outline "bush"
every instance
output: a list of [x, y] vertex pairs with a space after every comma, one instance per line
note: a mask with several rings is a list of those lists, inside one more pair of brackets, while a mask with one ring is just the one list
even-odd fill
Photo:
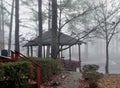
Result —
[[84, 73], [85, 72], [88, 72], [91, 71], [89, 72], [93, 71], [97, 71], [99, 68], [99, 66], [94, 64], [87, 64], [89, 65], [84, 65], [82, 69]]
[[[33, 66], [30, 62], [21, 60], [17, 62], [16, 62], [0, 63], [0, 88], [10, 88], [8, 87], [15, 88], [31, 88], [30, 85], [29, 83], [28, 85], [28, 79], [31, 75], [30, 74], [30, 70], [31, 66], [33, 69], [32, 73], [33, 79], [37, 79], [36, 66]], [[59, 74], [61, 72], [62, 68], [61, 60], [59, 59], [50, 59], [52, 58], [44, 59], [36, 58], [32, 57], [32, 60], [38, 63], [39, 65], [40, 63], [40, 71], [41, 69], [40, 73], [41, 71], [40, 77], [41, 75], [41, 80], [42, 84], [43, 82], [47, 82], [50, 78], [51, 77], [56, 74]], [[26, 78], [26, 80], [22, 80], [22, 78]]]
[[8, 87], [15, 88], [30, 88], [30, 87], [26, 80], [22, 79], [24, 78], [28, 78], [29, 76], [30, 63], [26, 62], [9, 62], [7, 63], [1, 63], [0, 66], [0, 80], [1, 84], [0, 82], [0, 88], [10, 88]]
[[98, 86], [97, 81], [101, 78], [102, 74], [96, 71], [99, 69], [99, 66], [92, 64], [94, 65], [84, 65], [82, 69], [82, 74], [86, 81], [88, 81], [90, 88], [98, 88]]
[[[60, 59], [44, 58], [44, 59], [33, 57], [29, 57], [33, 59], [32, 60], [38, 63], [39, 65], [40, 63], [41, 75], [41, 82], [44, 83], [42, 82], [47, 82], [50, 78], [52, 76], [56, 74], [59, 74], [61, 72], [62, 68], [62, 64]], [[35, 74], [36, 74], [36, 73], [35, 72]], [[35, 76], [35, 78], [36, 78], [36, 77]]]
[[101, 74], [98, 72], [87, 72], [83, 74], [83, 77], [87, 80], [91, 82], [91, 80], [94, 82], [99, 81], [97, 80], [101, 78]]

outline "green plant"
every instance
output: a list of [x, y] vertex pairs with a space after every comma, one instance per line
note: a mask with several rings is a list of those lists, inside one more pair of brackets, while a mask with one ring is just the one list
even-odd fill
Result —
[[[32, 64], [26, 60], [25, 62], [23, 59], [20, 59], [20, 61], [16, 62], [0, 63], [0, 88], [8, 88], [10, 86], [12, 88], [31, 88], [29, 87], [30, 85], [30, 83], [29, 85], [27, 81], [26, 79], [28, 79], [32, 74], [33, 79], [37, 80], [35, 79], [37, 79], [36, 66], [37, 65]], [[40, 64], [40, 68], [41, 72], [40, 70], [41, 82], [44, 83], [42, 82], [47, 82], [50, 78], [51, 77], [56, 74], [59, 74], [61, 72], [62, 68], [62, 64], [60, 59], [53, 59], [49, 58], [45, 59], [30, 57], [33, 61], [39, 64]], [[31, 73], [30, 69], [32, 66], [32, 73], [30, 76], [30, 71]], [[23, 78], [25, 78], [25, 79], [24, 81]]]
[[109, 86], [106, 88], [115, 88], [117, 87]]
[[[41, 81], [42, 83], [47, 82], [50, 78], [51, 77], [56, 74], [59, 74], [61, 72], [62, 68], [62, 64], [60, 59], [44, 58], [30, 57], [31, 59], [39, 64], [40, 64], [41, 74]], [[34, 73], [35, 75], [34, 76], [36, 80], [36, 73]], [[35, 72], [35, 71], [34, 70], [34, 72]]]
[[98, 88], [98, 86], [97, 82], [102, 76], [102, 74], [96, 71], [99, 69], [99, 66], [92, 64], [93, 65], [88, 64], [90, 65], [84, 65], [82, 69], [82, 74], [85, 79], [89, 84], [90, 88]]
[[0, 80], [1, 84], [0, 82], [0, 88], [10, 88], [8, 87], [15, 88], [31, 88], [27, 86], [29, 86], [29, 85], [25, 79], [24, 81], [24, 78], [28, 78], [29, 76], [29, 72], [30, 66], [31, 64], [27, 62], [23, 61], [25, 62], [21, 61], [23, 62], [19, 61], [21, 62], [15, 62], [1, 63], [0, 65], [0, 69], [3, 69], [1, 70], [0, 71], [1, 71], [0, 76]]
[[83, 72], [88, 72], [91, 71], [89, 72], [93, 71], [97, 71], [99, 68], [99, 66], [94, 64], [87, 64], [89, 65], [84, 65], [82, 69]]

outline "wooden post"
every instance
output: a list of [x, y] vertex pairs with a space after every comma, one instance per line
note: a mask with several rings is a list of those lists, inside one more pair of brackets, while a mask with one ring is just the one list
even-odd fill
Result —
[[31, 56], [33, 56], [33, 47], [31, 46], [30, 45], [31, 49]]
[[11, 52], [11, 59], [14, 60], [15, 60], [15, 54], [12, 50]]
[[29, 56], [29, 46], [27, 46], [27, 56]]
[[15, 61], [18, 61], [19, 59], [19, 54], [16, 50], [15, 52]]
[[79, 56], [79, 67], [81, 71], [81, 49], [80, 44], [78, 44], [78, 48]]
[[46, 54], [45, 50], [45, 46], [43, 46], [44, 55], [44, 59]]
[[69, 49], [69, 59], [71, 62], [71, 46]]
[[37, 66], [37, 78], [38, 88], [41, 88], [40, 75], [40, 68], [41, 67]]
[[50, 45], [47, 45], [46, 53], [46, 57], [49, 58], [50, 54]]
[[32, 74], [33, 72], [32, 62], [30, 65], [30, 80], [33, 80]]

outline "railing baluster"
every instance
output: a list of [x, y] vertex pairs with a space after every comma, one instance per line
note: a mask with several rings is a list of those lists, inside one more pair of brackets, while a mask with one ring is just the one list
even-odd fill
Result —
[[40, 68], [41, 67], [37, 66], [37, 76], [38, 88], [42, 88], [39, 86], [41, 86], [40, 83]]
[[18, 61], [19, 57], [19, 55], [20, 53], [16, 51], [15, 52], [15, 60]]
[[11, 51], [11, 59], [14, 60], [15, 60], [14, 53], [15, 52]]

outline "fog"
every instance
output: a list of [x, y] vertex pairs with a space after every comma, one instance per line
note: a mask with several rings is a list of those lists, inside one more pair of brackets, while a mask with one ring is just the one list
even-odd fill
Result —
[[[81, 60], [82, 66], [85, 64], [96, 64], [100, 66], [100, 70], [98, 71], [103, 72], [104, 72], [105, 62], [106, 58], [104, 57], [106, 56], [105, 53], [106, 53], [105, 50], [105, 41], [101, 39], [93, 39], [93, 40], [88, 42], [87, 40], [86, 44], [82, 44], [81, 47]], [[111, 41], [109, 49], [109, 56], [110, 58], [109, 63], [110, 63], [109, 67], [110, 69], [110, 73], [120, 73], [119, 66], [120, 68], [119, 63], [120, 65], [120, 59], [119, 61], [120, 53], [119, 55], [120, 50], [119, 45], [120, 47], [120, 42], [118, 38], [114, 37], [115, 38]], [[32, 22], [25, 21], [25, 19], [29, 19], [32, 15], [33, 14], [30, 14], [29, 8], [25, 6], [21, 6], [20, 11], [20, 15], [21, 13], [20, 17], [22, 25], [24, 25], [32, 27], [32, 30], [25, 28], [24, 28], [20, 26], [20, 35], [22, 35], [27, 39], [25, 40], [29, 40], [31, 39], [30, 34], [33, 33], [35, 36], [36, 31], [33, 32], [33, 30], [35, 30], [35, 27], [36, 25]], [[72, 56], [72, 60], [78, 60], [78, 46], [76, 45], [75, 44], [72, 48]], [[5, 45], [6, 43], [5, 49], [8, 49], [7, 44], [8, 46], [8, 28], [5, 28]], [[68, 49], [64, 51], [63, 50], [63, 55], [64, 59], [69, 59], [69, 51]], [[21, 44], [21, 52], [27, 55], [26, 52], [27, 52], [25, 47], [22, 47], [25, 43], [23, 44]], [[34, 47], [34, 56], [37, 56], [37, 47]], [[11, 50], [14, 50], [14, 42], [13, 40], [12, 42], [12, 46]], [[46, 22], [45, 23], [43, 26], [44, 30], [47, 29]], [[13, 33], [13, 39], [14, 41], [14, 31]], [[8, 0], [9, 3], [12, 0]], [[9, 12], [11, 8], [8, 8]], [[48, 1], [46, 0], [43, 2]], [[28, 17], [28, 12], [29, 14], [29, 15]], [[44, 7], [43, 9], [45, 9]], [[13, 25], [14, 27], [14, 24]], [[33, 35], [32, 36], [33, 38]]]
[[[81, 45], [81, 62], [82, 66], [86, 64], [96, 64], [100, 66], [99, 72], [100, 72], [104, 73], [105, 71], [106, 56], [105, 53], [106, 55], [105, 50], [105, 41], [101, 39], [93, 39], [93, 40]], [[119, 59], [120, 55], [119, 53], [120, 51], [120, 43], [119, 39], [114, 38], [111, 42], [109, 48], [109, 69], [110, 73], [120, 73], [120, 57]], [[71, 50], [72, 56], [71, 54], [71, 59], [74, 60], [78, 61], [79, 59], [78, 49], [78, 45], [73, 45], [75, 46], [72, 46]], [[62, 59], [69, 59], [69, 49], [65, 50], [62, 53], [62, 54], [64, 58]], [[21, 52], [25, 54], [26, 55], [27, 55], [27, 51], [26, 47], [21, 47]], [[33, 50], [33, 55], [36, 56], [37, 56], [37, 47], [34, 47]], [[67, 47], [66, 45], [65, 47]]]
[[[105, 41], [101, 39], [96, 39], [92, 41], [91, 41], [86, 44], [82, 44], [81, 47], [81, 60], [82, 66], [85, 64], [96, 64], [100, 66], [100, 67], [99, 71], [103, 73], [105, 72], [105, 62], [106, 60], [105, 55], [106, 57], [105, 52]], [[118, 39], [113, 39], [110, 44], [109, 49], [109, 56], [110, 60], [109, 61], [109, 65], [110, 73], [120, 73], [119, 66], [120, 68], [120, 53], [119, 55], [120, 50], [119, 45], [120, 47], [120, 43]], [[72, 47], [72, 60], [78, 60], [78, 52], [77, 47], [78, 49], [77, 45], [76, 45]], [[64, 51], [63, 55], [65, 59], [68, 59], [69, 57], [68, 50], [67, 50], [65, 51]]]

